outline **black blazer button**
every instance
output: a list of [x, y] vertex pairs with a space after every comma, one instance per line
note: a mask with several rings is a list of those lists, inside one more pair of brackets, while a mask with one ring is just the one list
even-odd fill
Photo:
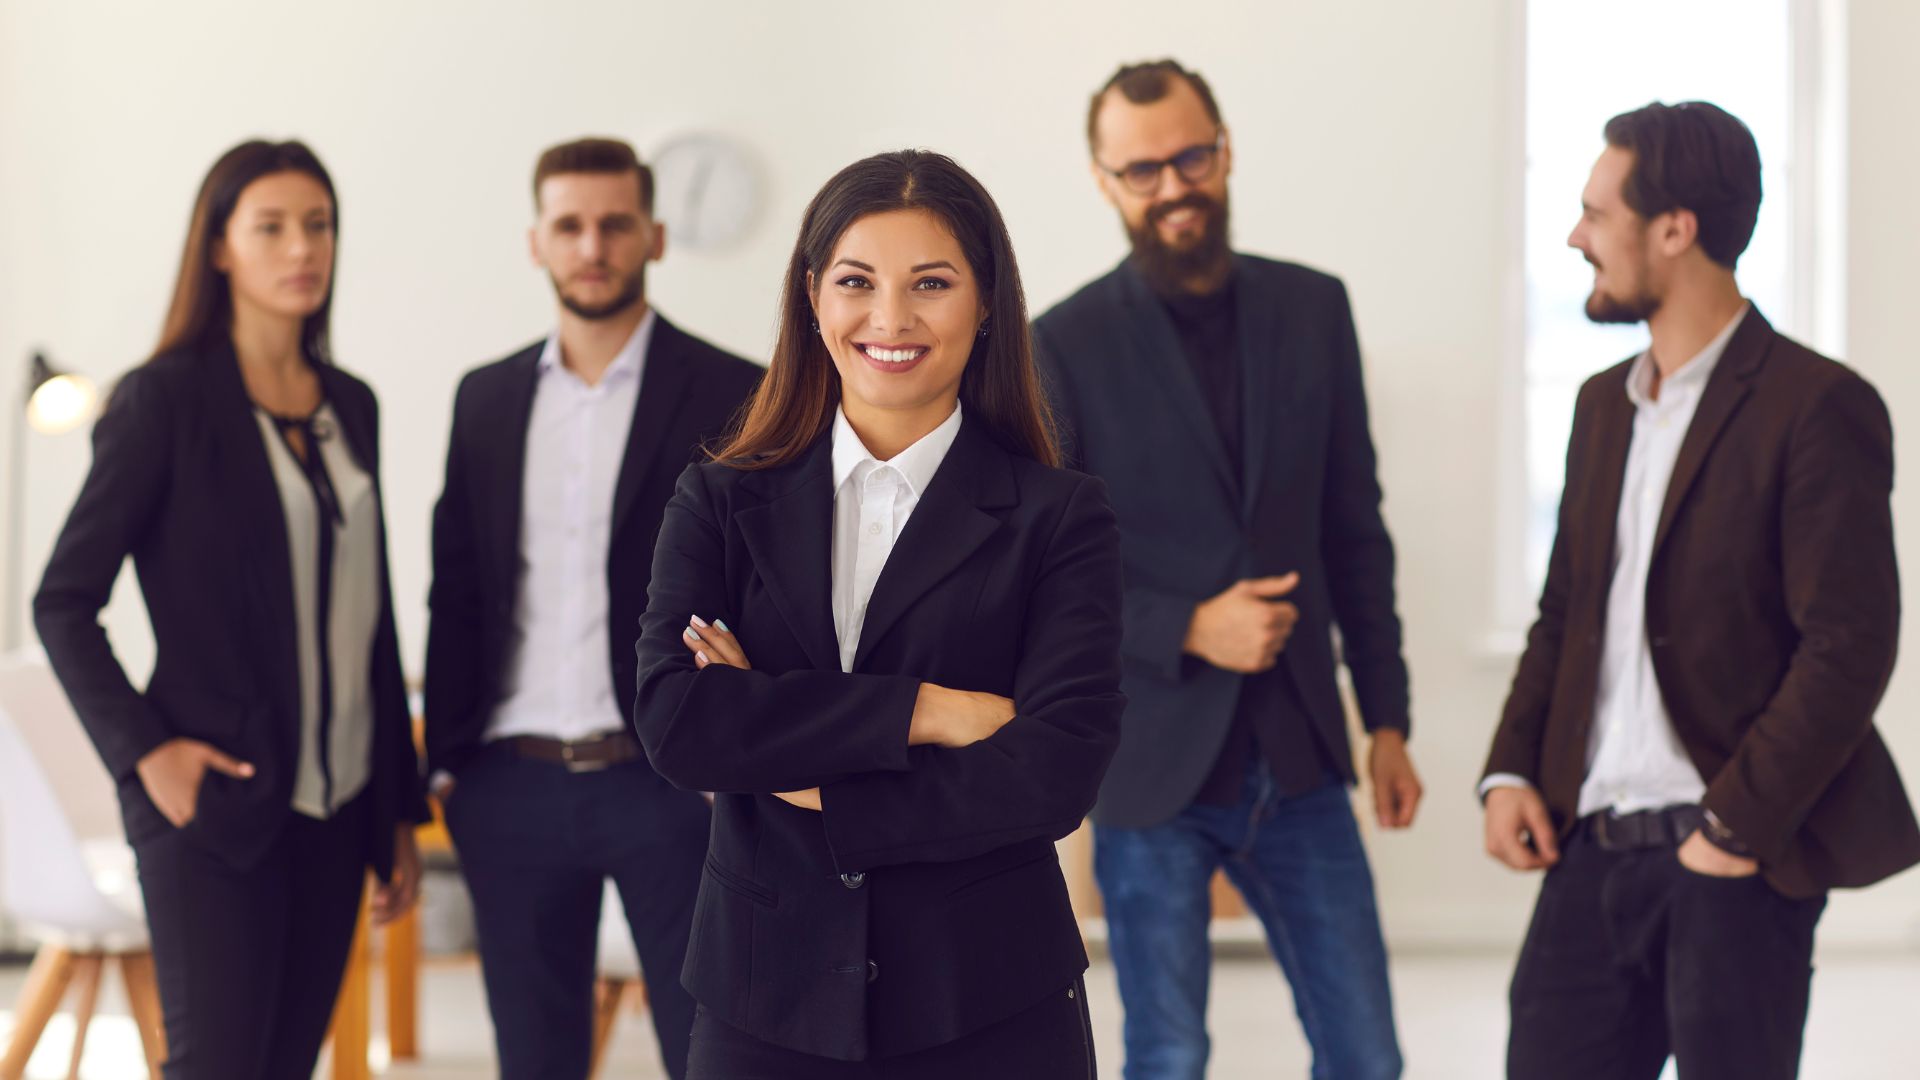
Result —
[[862, 887], [866, 876], [864, 872], [840, 874], [840, 879], [845, 887], [849, 889], [858, 889]]
[[879, 969], [876, 962], [869, 960], [867, 963], [867, 982], [870, 983], [877, 981], [879, 974]]

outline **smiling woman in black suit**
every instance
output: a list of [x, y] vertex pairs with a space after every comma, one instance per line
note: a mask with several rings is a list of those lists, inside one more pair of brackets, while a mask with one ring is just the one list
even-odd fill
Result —
[[[311, 1074], [344, 970], [368, 866], [385, 879], [374, 895], [375, 920], [391, 920], [413, 903], [419, 874], [411, 824], [425, 816], [390, 601], [378, 472], [376, 399], [366, 385], [329, 363], [327, 338], [337, 216], [333, 188], [324, 167], [302, 143], [251, 141], [224, 154], [201, 185], [163, 338], [152, 359], [122, 377], [94, 431], [94, 462], [34, 597], [35, 622], [54, 670], [118, 786], [127, 835], [136, 853], [166, 1026], [168, 1079], [274, 1080]], [[146, 690], [132, 687], [97, 619], [127, 556], [132, 555], [158, 649]]]
[[768, 374], [731, 442], [683, 475], [659, 537], [639, 652], [636, 728], [657, 771], [677, 785], [719, 793], [684, 981], [699, 1003], [689, 1077], [727, 1080], [868, 1077], [1066, 1080], [1094, 1075], [1082, 976], [1087, 963], [1053, 847], [1088, 812], [1119, 733], [1121, 592], [1118, 530], [1100, 481], [1061, 469], [1032, 361], [1021, 288], [1004, 222], [984, 189], [948, 157], [910, 150], [862, 160], [836, 175], [810, 204], [788, 269], [779, 338]]

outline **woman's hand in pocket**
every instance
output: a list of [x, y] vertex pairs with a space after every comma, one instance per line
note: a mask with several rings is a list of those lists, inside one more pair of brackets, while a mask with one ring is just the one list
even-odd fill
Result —
[[199, 791], [207, 770], [211, 769], [238, 779], [251, 779], [255, 771], [251, 764], [234, 758], [206, 743], [191, 738], [175, 738], [167, 741], [146, 754], [137, 764], [136, 771], [150, 799], [175, 828], [185, 827], [196, 816]]
[[697, 668], [702, 669], [715, 665], [728, 666], [751, 671], [751, 666], [739, 642], [723, 621], [717, 620], [710, 624], [695, 614], [681, 637], [683, 645], [694, 654]]

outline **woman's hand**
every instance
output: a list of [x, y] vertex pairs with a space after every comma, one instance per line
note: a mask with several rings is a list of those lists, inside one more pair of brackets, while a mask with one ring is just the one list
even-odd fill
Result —
[[800, 791], [774, 793], [775, 797], [796, 807], [817, 812], [822, 811], [821, 790], [818, 786]]
[[929, 683], [921, 683], [909, 731], [908, 745], [936, 745], [952, 748], [961, 748], [991, 737], [1016, 715], [1012, 699], [990, 693], [952, 690]]
[[683, 645], [695, 654], [696, 667], [700, 669], [716, 664], [747, 670], [752, 670], [743, 649], [723, 621], [718, 620], [710, 624], [697, 615], [693, 615], [681, 638]]
[[396, 827], [393, 870], [389, 878], [375, 887], [372, 898], [370, 918], [373, 926], [383, 926], [405, 915], [418, 901], [422, 872], [421, 861], [415, 837], [415, 824], [401, 821]]
[[250, 779], [254, 774], [254, 767], [249, 763], [238, 760], [199, 740], [181, 737], [167, 740], [141, 758], [136, 766], [136, 771], [151, 801], [174, 827], [182, 828], [196, 817], [199, 792], [207, 770], [211, 769], [238, 779]]

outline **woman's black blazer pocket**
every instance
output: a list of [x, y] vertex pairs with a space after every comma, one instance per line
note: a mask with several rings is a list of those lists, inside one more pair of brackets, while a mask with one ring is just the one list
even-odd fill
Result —
[[777, 891], [758, 883], [744, 875], [728, 869], [710, 855], [705, 862], [706, 873], [718, 886], [768, 908], [775, 908], [779, 905]]

